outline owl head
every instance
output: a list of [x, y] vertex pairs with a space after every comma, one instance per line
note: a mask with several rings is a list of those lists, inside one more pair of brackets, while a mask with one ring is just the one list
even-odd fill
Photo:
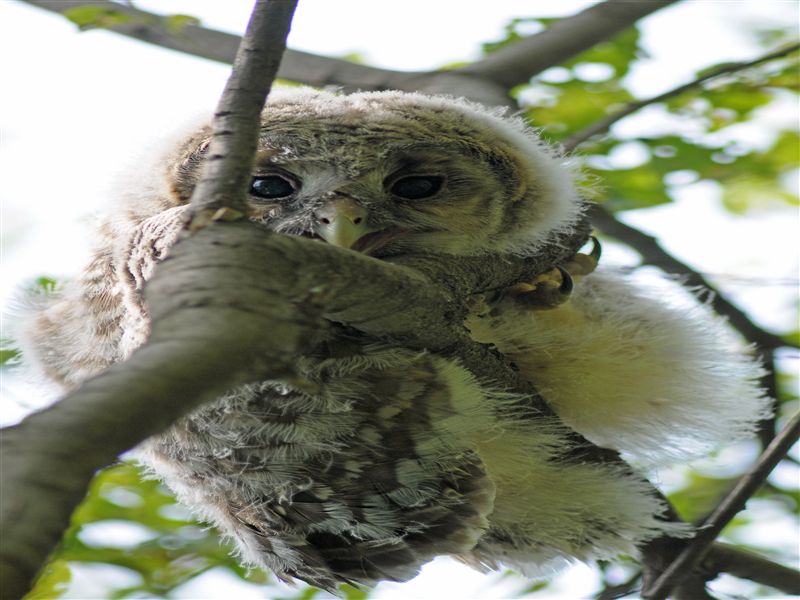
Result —
[[[345, 95], [307, 89], [290, 89], [273, 91], [263, 113], [259, 141], [249, 193], [250, 217], [280, 233], [310, 237], [379, 257], [416, 253], [471, 255], [486, 253], [531, 254], [553, 234], [570, 230], [580, 217], [581, 205], [569, 167], [521, 120], [461, 99], [388, 91]], [[166, 196], [173, 205], [188, 202], [200, 172], [211, 132], [204, 126], [181, 142], [168, 163]]]

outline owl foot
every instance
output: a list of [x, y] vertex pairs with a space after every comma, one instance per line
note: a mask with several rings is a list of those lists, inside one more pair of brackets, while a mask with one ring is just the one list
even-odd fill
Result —
[[595, 270], [599, 262], [602, 250], [598, 240], [592, 235], [592, 249], [588, 254], [576, 253], [567, 263], [557, 266], [549, 271], [538, 276], [529, 282], [523, 282], [507, 288], [504, 295], [513, 299], [531, 309], [549, 309], [557, 307], [568, 300], [573, 290], [576, 279], [589, 274]]
[[602, 248], [599, 241], [596, 237], [591, 236], [592, 247], [589, 254], [577, 253], [566, 263], [561, 266], [570, 273], [574, 277], [581, 277], [590, 274], [597, 268], [602, 252]]

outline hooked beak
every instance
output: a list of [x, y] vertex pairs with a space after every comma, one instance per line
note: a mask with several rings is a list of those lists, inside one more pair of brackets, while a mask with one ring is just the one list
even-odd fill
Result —
[[315, 223], [314, 228], [314, 233], [327, 242], [333, 245], [348, 249], [352, 248], [360, 238], [377, 230], [368, 225], [368, 210], [350, 198], [346, 197], [340, 197], [326, 203], [314, 212]]

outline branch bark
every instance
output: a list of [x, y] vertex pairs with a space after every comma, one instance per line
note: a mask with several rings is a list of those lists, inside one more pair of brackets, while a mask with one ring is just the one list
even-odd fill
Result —
[[[376, 68], [290, 49], [285, 52], [277, 77], [312, 86], [337, 85], [345, 91], [394, 89], [466, 97], [485, 104], [517, 108], [507, 93], [510, 87], [528, 80], [539, 72], [556, 65], [631, 26], [639, 19], [678, 0], [649, 0], [645, 2], [629, 2], [625, 0], [608, 0], [575, 15], [561, 20], [543, 32], [512, 44], [471, 65], [451, 71], [407, 72]], [[52, 12], [61, 13], [78, 6], [92, 5], [127, 15], [132, 20], [109, 28], [114, 32], [142, 41], [212, 60], [228, 63], [232, 62], [239, 39], [237, 36], [193, 25], [186, 25], [177, 36], [166, 26], [159, 15], [107, 0], [22, 0], [27, 3]]]
[[[251, 378], [255, 354], [242, 353], [240, 349], [265, 343], [248, 324], [251, 315], [237, 307], [237, 300], [226, 296], [225, 274], [204, 269], [202, 277], [173, 290], [177, 299], [201, 281], [216, 292], [208, 298], [206, 293], [173, 313], [168, 311], [153, 333], [153, 340], [128, 363], [116, 365], [101, 377], [89, 381], [61, 405], [31, 416], [18, 426], [3, 430], [0, 517], [3, 533], [0, 551], [0, 597], [21, 598], [48, 554], [68, 525], [71, 512], [82, 498], [95, 470], [112, 462], [120, 452], [162, 429], [201, 401], [212, 399], [234, 384]], [[245, 207], [244, 195], [256, 144], [260, 113], [282, 53], [296, 2], [257, 0], [235, 63], [237, 68], [232, 74], [214, 119], [214, 153], [202, 188], [192, 203], [198, 215], [220, 206]], [[303, 322], [303, 311], [267, 300], [249, 310], [271, 322], [273, 336], [290, 351], [300, 345], [298, 322]], [[278, 355], [273, 369], [288, 371], [287, 359]], [[197, 346], [198, 339], [213, 340], [209, 345]], [[159, 314], [159, 302], [154, 304], [154, 313]], [[184, 401], [169, 402], [176, 397]]]
[[458, 72], [489, 80], [507, 89], [526, 82], [549, 67], [559, 64], [593, 46], [612, 37], [652, 13], [677, 1], [675, 0], [652, 0], [633, 2], [626, 0], [605, 0], [569, 18], [561, 19], [542, 32], [520, 40], [501, 49], [476, 62], [457, 70]]
[[260, 130], [260, 117], [267, 96], [277, 73], [296, 6], [298, 0], [281, 0], [265, 4], [266, 0], [257, 0], [246, 32], [235, 58], [232, 71], [223, 91], [212, 122], [212, 135], [202, 175], [191, 197], [192, 227], [202, 226], [204, 221], [210, 221], [221, 208], [231, 209], [225, 219], [244, 218], [247, 208], [247, 191]]
[[800, 433], [800, 413], [797, 413], [763, 453], [754, 467], [740, 479], [732, 490], [698, 528], [698, 532], [679, 555], [652, 585], [645, 588], [643, 597], [649, 600], [665, 600], [672, 588], [680, 584], [700, 561], [711, 544], [735, 515], [744, 508], [747, 501], [763, 483], [769, 474], [797, 440]]

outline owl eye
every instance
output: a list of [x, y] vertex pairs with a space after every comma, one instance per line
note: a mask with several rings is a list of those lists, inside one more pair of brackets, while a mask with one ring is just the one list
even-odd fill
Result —
[[443, 178], [439, 176], [407, 176], [399, 179], [392, 184], [390, 189], [391, 193], [401, 198], [413, 200], [430, 197], [436, 194], [440, 189], [443, 182]]
[[285, 198], [295, 193], [296, 185], [292, 180], [280, 175], [268, 175], [266, 176], [257, 176], [253, 178], [250, 188], [250, 193], [255, 196], [267, 199], [278, 199]]

